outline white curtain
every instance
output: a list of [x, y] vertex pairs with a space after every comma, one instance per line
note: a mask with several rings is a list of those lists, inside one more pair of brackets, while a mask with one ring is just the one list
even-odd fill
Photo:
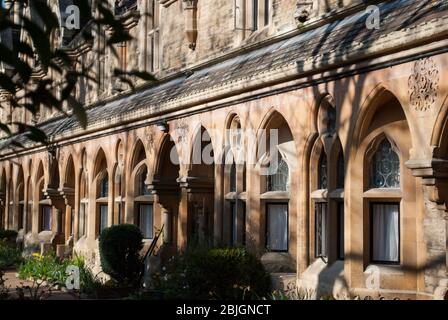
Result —
[[106, 205], [101, 205], [100, 208], [100, 232], [108, 226], [108, 206]]
[[153, 237], [153, 208], [152, 204], [143, 204], [141, 205], [140, 206], [140, 227], [142, 232], [145, 239], [152, 239]]
[[373, 207], [373, 261], [390, 262], [399, 262], [399, 204], [374, 204]]
[[287, 227], [288, 219], [288, 204], [269, 204], [268, 207], [268, 246], [270, 250], [275, 251], [286, 251], [288, 248], [288, 225]]

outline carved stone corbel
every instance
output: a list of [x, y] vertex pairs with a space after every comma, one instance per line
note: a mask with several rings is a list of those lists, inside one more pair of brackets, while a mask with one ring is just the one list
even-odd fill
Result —
[[296, 10], [294, 14], [294, 17], [296, 21], [299, 25], [304, 23], [309, 20], [313, 16], [315, 11], [316, 11], [315, 5], [315, 1], [313, 0], [298, 0], [296, 4]]
[[198, 33], [197, 18], [197, 4], [198, 0], [183, 0], [184, 4], [185, 18], [185, 31], [189, 46], [190, 50], [195, 50]]

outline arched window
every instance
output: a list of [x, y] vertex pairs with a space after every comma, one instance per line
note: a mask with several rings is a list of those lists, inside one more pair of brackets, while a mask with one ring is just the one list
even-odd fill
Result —
[[[388, 201], [372, 201], [370, 205], [371, 214], [370, 221], [371, 228], [370, 229], [372, 242], [371, 245], [371, 261], [377, 263], [395, 264], [400, 262], [400, 202], [396, 200]], [[384, 139], [379, 145], [372, 159], [370, 174], [370, 184], [372, 189], [381, 188], [400, 188], [400, 160], [398, 155], [394, 150], [388, 139]]]
[[226, 139], [226, 143], [228, 147], [225, 157], [226, 175], [226, 179], [227, 183], [225, 188], [226, 208], [226, 215], [225, 228], [229, 231], [227, 234], [227, 239], [230, 245], [234, 246], [245, 243], [245, 197], [241, 196], [245, 189], [245, 179], [244, 162], [241, 158], [241, 154], [243, 141], [242, 128], [240, 119], [238, 115], [233, 115], [227, 127]]
[[275, 173], [267, 177], [267, 191], [289, 191], [289, 170], [288, 166], [286, 162], [283, 158], [279, 152], [278, 154], [277, 161], [277, 165], [273, 169]]
[[109, 187], [108, 174], [103, 172], [104, 176], [100, 179], [99, 184], [99, 194], [97, 200], [99, 211], [99, 222], [98, 229], [99, 227], [98, 233], [99, 235], [102, 231], [102, 230], [108, 227], [108, 203]]
[[400, 188], [400, 163], [399, 158], [395, 151], [392, 148], [392, 146], [388, 140], [384, 139], [380, 145], [372, 160], [371, 175], [371, 187], [376, 188]]
[[136, 174], [136, 188], [137, 194], [135, 198], [136, 203], [137, 217], [136, 217], [138, 226], [139, 226], [142, 232], [144, 239], [154, 239], [154, 210], [153, 199], [149, 190], [146, 184], [147, 174], [147, 170], [146, 165], [142, 165], [144, 166], [139, 168]]
[[81, 175], [80, 196], [80, 203], [78, 219], [78, 237], [82, 237], [86, 235], [87, 231], [87, 227], [88, 205], [88, 185], [86, 173], [84, 169]]

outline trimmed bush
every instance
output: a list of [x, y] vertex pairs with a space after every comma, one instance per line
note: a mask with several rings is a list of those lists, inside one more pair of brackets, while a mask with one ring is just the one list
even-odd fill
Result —
[[271, 279], [258, 258], [243, 248], [214, 249], [196, 248], [180, 254], [170, 259], [160, 275], [155, 276], [154, 281], [156, 289], [163, 291], [167, 299], [202, 299], [247, 300], [260, 299], [268, 296], [271, 292]]
[[99, 246], [102, 270], [121, 285], [139, 286], [143, 267], [143, 262], [140, 256], [140, 252], [142, 245], [143, 236], [140, 230], [137, 226], [128, 224], [117, 225], [104, 229], [101, 234], [99, 240]]

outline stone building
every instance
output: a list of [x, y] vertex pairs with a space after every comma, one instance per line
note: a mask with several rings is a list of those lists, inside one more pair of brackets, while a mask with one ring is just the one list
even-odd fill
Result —
[[[132, 0], [114, 2], [117, 14], [129, 17], [126, 24], [135, 40], [117, 45], [118, 58], [103, 48], [105, 31], [96, 31], [93, 43], [81, 43], [75, 33], [62, 28], [55, 40], [80, 66], [89, 66], [98, 83], [81, 82], [77, 89], [78, 98], [86, 105], [89, 123], [83, 130], [76, 119], [43, 109], [37, 118], [18, 110], [2, 110], [2, 123], [17, 119], [36, 123], [52, 138], [50, 148], [28, 142], [20, 151], [2, 147], [0, 158], [1, 225], [19, 231], [25, 248], [52, 247], [59, 250], [74, 250], [98, 265], [98, 236], [104, 227], [122, 223], [139, 224], [148, 244], [164, 228], [159, 247], [165, 257], [195, 241], [234, 246], [243, 245], [260, 254], [279, 285], [301, 287], [320, 295], [334, 293], [424, 299], [443, 298], [447, 291], [448, 111], [448, 2], [441, 0], [401, 0], [379, 1], [343, 0]], [[156, 84], [137, 81], [134, 92], [113, 77], [112, 70], [116, 67], [153, 72], [159, 80]], [[51, 1], [60, 13], [74, 1]], [[209, 156], [213, 161], [193, 161], [197, 154]], [[261, 140], [269, 141], [263, 149]]]

